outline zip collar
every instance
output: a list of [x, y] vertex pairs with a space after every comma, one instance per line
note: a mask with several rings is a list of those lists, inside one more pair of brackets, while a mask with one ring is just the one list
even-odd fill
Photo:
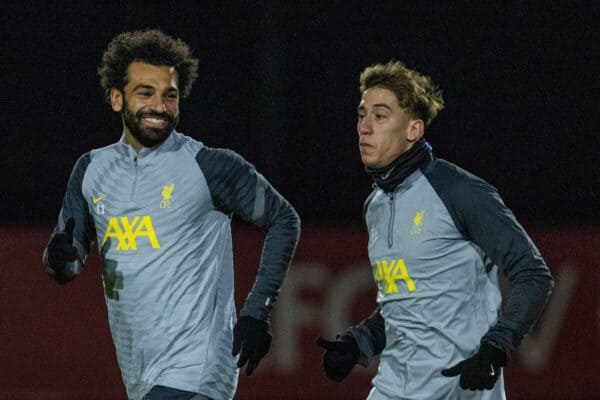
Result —
[[381, 188], [384, 192], [389, 193], [394, 192], [398, 186], [404, 182], [413, 172], [427, 164], [433, 157], [431, 152], [432, 146], [422, 137], [407, 151], [402, 154], [396, 159], [386, 166], [379, 169], [373, 169], [365, 167], [366, 172], [373, 180], [375, 186]]
[[146, 147], [142, 147], [138, 154], [135, 150], [125, 139], [125, 132], [123, 131], [120, 139], [118, 143], [120, 149], [127, 157], [131, 159], [140, 160], [153, 155], [168, 151], [174, 147], [176, 140], [177, 131], [173, 130], [162, 143], [150, 148]]

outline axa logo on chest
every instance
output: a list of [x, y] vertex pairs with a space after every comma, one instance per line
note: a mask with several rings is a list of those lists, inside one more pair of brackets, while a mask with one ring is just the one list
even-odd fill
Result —
[[151, 217], [147, 215], [142, 216], [135, 216], [131, 218], [125, 216], [115, 217], [111, 217], [108, 222], [102, 241], [103, 246], [109, 238], [115, 238], [117, 241], [116, 251], [120, 251], [137, 250], [137, 239], [142, 236], [146, 237], [152, 248], [159, 249], [160, 245], [156, 236], [155, 230], [153, 226]]
[[393, 260], [382, 260], [376, 261], [374, 272], [374, 277], [377, 284], [385, 294], [396, 293], [400, 291], [396, 281], [404, 281], [409, 292], [415, 291], [416, 289], [415, 285], [409, 274], [404, 259], [395, 259]]

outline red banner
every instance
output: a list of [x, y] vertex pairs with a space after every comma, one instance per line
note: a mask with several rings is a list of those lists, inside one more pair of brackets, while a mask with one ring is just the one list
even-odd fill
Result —
[[[65, 287], [60, 287], [47, 278], [41, 263], [41, 252], [48, 239], [49, 227], [28, 228], [2, 227], [0, 233], [2, 277], [0, 285], [0, 399], [96, 399], [101, 400], [126, 399], [108, 327], [97, 253], [91, 255], [81, 276]], [[272, 325], [274, 337], [271, 351], [251, 378], [241, 375], [236, 399], [365, 399], [370, 389], [370, 382], [376, 370], [376, 361], [367, 369], [358, 366], [343, 383], [331, 382], [324, 377], [321, 368], [321, 351], [314, 343], [317, 336], [333, 337], [338, 331], [361, 320], [375, 308], [375, 290], [366, 253], [366, 235], [360, 227], [332, 226], [304, 226], [300, 245], [275, 308]], [[598, 271], [600, 256], [600, 228], [537, 227], [528, 230], [547, 261], [557, 283], [545, 313], [505, 370], [508, 399], [577, 399], [600, 398], [600, 277]], [[245, 226], [235, 226], [234, 241], [236, 272], [236, 301], [241, 305], [253, 281], [262, 246], [262, 234]]]

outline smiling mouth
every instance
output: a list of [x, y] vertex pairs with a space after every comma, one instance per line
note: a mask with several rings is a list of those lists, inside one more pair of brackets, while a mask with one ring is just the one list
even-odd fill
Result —
[[168, 122], [167, 120], [162, 118], [148, 117], [143, 117], [142, 120], [144, 124], [149, 126], [160, 127], [165, 126]]

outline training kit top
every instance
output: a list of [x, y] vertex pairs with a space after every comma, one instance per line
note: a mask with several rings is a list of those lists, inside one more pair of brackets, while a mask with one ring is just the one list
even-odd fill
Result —
[[[499, 380], [492, 391], [471, 392], [460, 389], [458, 379], [441, 376], [441, 371], [474, 354], [480, 343], [488, 343], [505, 351], [513, 350], [528, 332], [542, 311], [552, 286], [552, 277], [538, 250], [492, 186], [453, 164], [436, 158], [427, 147], [419, 156], [407, 155], [405, 165], [396, 165], [405, 172], [398, 185], [386, 192], [376, 185], [365, 203], [365, 220], [369, 235], [368, 253], [377, 287], [377, 300], [385, 329], [385, 347], [381, 353], [378, 372], [373, 381], [371, 400], [406, 398], [415, 399], [504, 398], [503, 381]], [[364, 323], [349, 330], [359, 343], [362, 364], [375, 353], [378, 344], [373, 342], [373, 334]], [[500, 312], [502, 299], [498, 279], [499, 266], [512, 285], [512, 291]]]
[[130, 399], [139, 399], [155, 384], [203, 394], [213, 399], [230, 399], [234, 396], [238, 375], [236, 360], [232, 355], [232, 330], [236, 320], [231, 225], [232, 213], [265, 229], [266, 237], [256, 280], [240, 314], [263, 320], [268, 318], [299, 239], [300, 221], [293, 207], [251, 165], [233, 151], [210, 148], [195, 140], [174, 131], [164, 142], [153, 148], [144, 148], [138, 153], [121, 138], [120, 142], [88, 152], [78, 160], [71, 175], [55, 231], [61, 231], [69, 217], [75, 217], [74, 245], [83, 261], [93, 241], [97, 241], [103, 263], [103, 283], [110, 327], [124, 383]]

